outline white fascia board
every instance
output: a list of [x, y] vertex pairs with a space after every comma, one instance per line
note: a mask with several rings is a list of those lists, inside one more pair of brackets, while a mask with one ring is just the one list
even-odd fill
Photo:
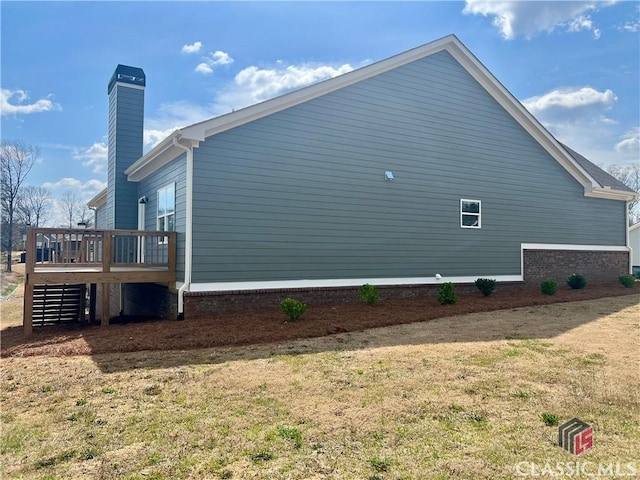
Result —
[[237, 291], [251, 291], [258, 290], [320, 288], [357, 287], [367, 284], [378, 286], [428, 285], [435, 285], [449, 282], [456, 283], [472, 283], [479, 278], [492, 278], [499, 282], [507, 282], [522, 281], [522, 275], [481, 275], [475, 276], [443, 277], [439, 279], [433, 277], [364, 278], [337, 279], [293, 280], [271, 281], [229, 282], [191, 283], [189, 292], [214, 292]]
[[[175, 146], [173, 139], [181, 140], [180, 130], [177, 130], [167, 137], [161, 143], [125, 170], [128, 180], [136, 182], [141, 180], [150, 174], [169, 163], [184, 153], [184, 150]], [[198, 142], [186, 141], [181, 143], [188, 147], [198, 146]]]
[[640, 223], [637, 223], [629, 227], [629, 231], [634, 231], [639, 228], [640, 228]]
[[447, 50], [485, 89], [501, 106], [507, 110], [518, 123], [543, 146], [546, 151], [557, 161], [580, 183], [584, 186], [586, 192], [599, 187], [598, 183], [582, 168], [550, 133], [497, 79], [458, 39], [454, 38]]
[[87, 206], [90, 208], [98, 208], [101, 206], [105, 205], [107, 202], [107, 188], [105, 188], [87, 202]]
[[602, 187], [598, 188], [595, 188], [585, 193], [585, 197], [601, 198], [606, 199], [626, 201], [632, 201], [636, 199], [640, 198], [640, 194], [632, 192], [617, 190], [612, 189], [607, 187], [603, 188]]

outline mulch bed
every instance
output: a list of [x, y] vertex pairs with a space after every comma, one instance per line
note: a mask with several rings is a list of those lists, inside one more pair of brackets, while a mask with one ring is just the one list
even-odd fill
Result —
[[295, 323], [286, 322], [284, 314], [277, 309], [247, 313], [215, 315], [203, 319], [183, 320], [121, 321], [106, 328], [90, 325], [60, 325], [34, 328], [34, 334], [28, 338], [23, 337], [21, 327], [12, 327], [2, 330], [1, 357], [41, 355], [91, 355], [115, 352], [130, 352], [146, 350], [178, 350], [286, 341], [294, 339], [316, 337], [377, 327], [424, 321], [445, 317], [470, 313], [626, 295], [639, 295], [640, 287], [637, 283], [634, 288], [628, 289], [618, 285], [593, 285], [581, 290], [572, 290], [567, 287], [560, 288], [555, 296], [545, 296], [535, 289], [502, 292], [498, 289], [490, 297], [485, 297], [479, 292], [458, 294], [458, 303], [454, 305], [440, 305], [434, 295], [413, 298], [384, 300], [374, 306], [355, 304], [310, 305], [306, 313]]

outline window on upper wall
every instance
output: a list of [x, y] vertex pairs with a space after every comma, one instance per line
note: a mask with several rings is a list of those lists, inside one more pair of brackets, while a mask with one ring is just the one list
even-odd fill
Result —
[[162, 231], [175, 231], [175, 184], [171, 183], [157, 191], [157, 230]]
[[477, 200], [461, 199], [460, 202], [460, 226], [463, 228], [481, 228], [481, 201]]

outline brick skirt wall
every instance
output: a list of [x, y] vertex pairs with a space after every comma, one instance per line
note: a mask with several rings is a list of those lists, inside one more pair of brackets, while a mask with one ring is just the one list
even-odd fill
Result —
[[[528, 250], [524, 251], [524, 282], [500, 283], [500, 291], [510, 290], [539, 289], [541, 280], [552, 279], [563, 285], [572, 273], [584, 274], [590, 284], [617, 283], [618, 276], [628, 272], [629, 264], [629, 252], [607, 251]], [[235, 313], [277, 308], [280, 301], [289, 296], [309, 304], [354, 303], [359, 302], [358, 287], [349, 287], [325, 288], [279, 289], [226, 292], [185, 292], [184, 307], [185, 319], [202, 318], [218, 313]], [[403, 286], [382, 286], [378, 288], [381, 300], [393, 298], [409, 298], [419, 296], [437, 296], [438, 285], [405, 285]], [[458, 284], [455, 289], [461, 293], [478, 292], [474, 284]]]
[[[248, 312], [269, 309], [277, 309], [280, 302], [288, 296], [311, 305], [359, 303], [358, 287], [323, 287], [317, 288], [283, 289], [260, 290], [229, 292], [191, 292], [185, 293], [184, 302], [185, 315], [187, 319], [208, 317], [214, 314]], [[438, 285], [406, 285], [402, 286], [378, 286], [379, 300], [421, 297], [437, 297], [438, 291]], [[500, 283], [500, 290], [520, 290], [527, 287], [521, 282]], [[458, 284], [455, 289], [459, 293], [469, 293], [478, 291], [474, 284]]]
[[629, 273], [629, 253], [618, 251], [585, 251], [563, 250], [524, 250], [524, 280], [526, 284], [537, 285], [544, 280], [550, 279], [556, 281], [560, 284], [564, 284], [570, 275], [577, 273], [585, 276], [588, 283], [597, 284], [618, 283], [618, 276]]

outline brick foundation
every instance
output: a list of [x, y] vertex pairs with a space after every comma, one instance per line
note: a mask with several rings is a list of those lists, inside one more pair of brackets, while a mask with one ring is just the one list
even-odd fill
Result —
[[[184, 302], [185, 318], [203, 318], [215, 314], [247, 312], [278, 308], [279, 302], [288, 296], [311, 305], [359, 303], [358, 287], [324, 287], [318, 288], [257, 290], [217, 293], [219, 292], [195, 292], [185, 293]], [[437, 296], [438, 285], [406, 285], [402, 286], [378, 286], [379, 300]], [[527, 288], [523, 283], [519, 282], [500, 283], [500, 291]], [[458, 284], [455, 289], [459, 293], [469, 293], [478, 291], [474, 284]]]
[[[629, 264], [629, 252], [607, 251], [530, 250], [524, 250], [524, 282], [499, 283], [500, 291], [539, 288], [541, 280], [552, 279], [563, 285], [571, 274], [579, 273], [585, 276], [590, 284], [617, 283], [618, 276], [628, 272]], [[289, 296], [306, 303], [318, 305], [325, 304], [356, 303], [360, 301], [357, 293], [358, 287], [279, 289], [225, 292], [185, 292], [184, 307], [185, 318], [202, 318], [214, 314], [248, 312], [276, 308], [281, 300]], [[406, 285], [402, 286], [382, 286], [377, 288], [381, 299], [406, 298], [437, 295], [438, 285]], [[474, 284], [458, 284], [455, 289], [460, 293], [478, 292]]]
[[584, 251], [562, 250], [524, 250], [524, 280], [526, 284], [538, 286], [543, 280], [551, 279], [556, 281], [560, 284], [564, 284], [569, 276], [575, 273], [584, 275], [589, 283], [596, 284], [618, 283], [618, 276], [629, 272], [629, 253], [617, 251]]

